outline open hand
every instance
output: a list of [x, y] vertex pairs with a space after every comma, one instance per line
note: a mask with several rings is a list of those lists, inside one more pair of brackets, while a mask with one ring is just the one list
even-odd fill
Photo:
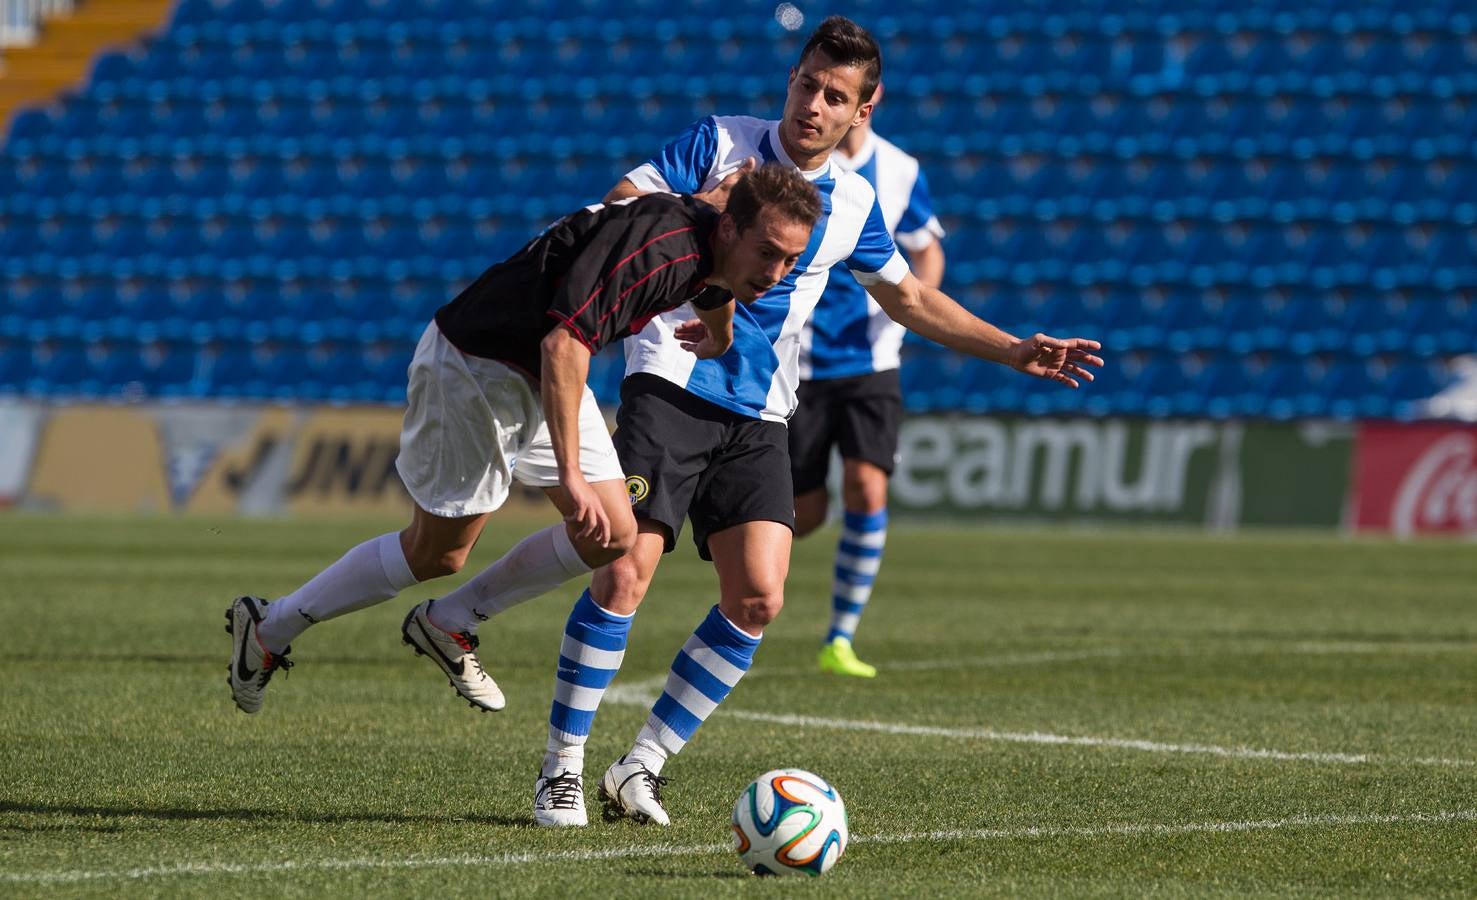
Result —
[[702, 359], [716, 358], [726, 352], [731, 344], [731, 340], [723, 341], [715, 337], [700, 319], [690, 319], [676, 326], [674, 333], [682, 348]]
[[592, 539], [602, 547], [608, 546], [611, 534], [611, 526], [605, 510], [593, 488], [581, 475], [561, 480], [573, 507], [571, 513], [565, 517], [566, 523], [575, 525], [578, 529], [576, 536], [585, 539]]
[[1080, 386], [1080, 381], [1092, 382], [1095, 376], [1085, 366], [1101, 368], [1104, 364], [1102, 359], [1086, 351], [1102, 349], [1099, 342], [1082, 338], [1058, 339], [1039, 333], [1032, 338], [1016, 343], [1009, 351], [1009, 364], [1018, 371], [1057, 382], [1075, 389]]

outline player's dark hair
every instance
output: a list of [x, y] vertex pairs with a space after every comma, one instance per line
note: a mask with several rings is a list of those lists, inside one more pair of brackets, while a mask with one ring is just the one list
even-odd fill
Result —
[[882, 76], [882, 60], [880, 47], [874, 38], [862, 27], [844, 16], [834, 15], [825, 19], [809, 37], [800, 54], [801, 65], [814, 50], [821, 50], [833, 61], [840, 64], [860, 68], [863, 73], [859, 103], [865, 103], [870, 101]]
[[766, 206], [774, 207], [785, 217], [810, 227], [814, 226], [822, 212], [821, 199], [815, 186], [804, 178], [794, 167], [775, 162], [770, 162], [742, 176], [732, 188], [725, 211], [734, 221], [740, 231], [745, 230], [755, 222], [761, 209]]

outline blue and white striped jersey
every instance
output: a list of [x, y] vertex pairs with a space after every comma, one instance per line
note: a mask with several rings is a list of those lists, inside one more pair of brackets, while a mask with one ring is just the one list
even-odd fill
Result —
[[[832, 273], [823, 297], [801, 337], [800, 375], [803, 380], [840, 378], [896, 369], [900, 364], [900, 351], [905, 329], [891, 320], [848, 272], [838, 269]], [[925, 179], [917, 160], [872, 131], [857, 156], [849, 158], [837, 151], [831, 155], [836, 166], [859, 174], [874, 186], [887, 228], [897, 243], [907, 250], [920, 250], [943, 237], [944, 232], [935, 215]]]
[[[828, 163], [802, 174], [819, 189], [823, 210], [804, 253], [789, 275], [752, 305], [739, 304], [734, 315], [734, 346], [718, 360], [700, 360], [682, 348], [673, 335], [674, 328], [694, 315], [687, 305], [656, 317], [625, 343], [627, 376], [643, 371], [663, 378], [712, 403], [755, 418], [784, 422], [794, 411], [799, 373], [800, 337], [804, 325], [821, 298], [833, 267], [844, 263], [862, 283], [900, 283], [909, 271], [905, 260], [896, 249], [873, 187], [862, 177]], [[671, 141], [653, 158], [625, 176], [642, 191], [701, 192], [712, 188], [750, 157], [794, 165], [783, 149], [775, 122], [748, 117], [708, 117]]]

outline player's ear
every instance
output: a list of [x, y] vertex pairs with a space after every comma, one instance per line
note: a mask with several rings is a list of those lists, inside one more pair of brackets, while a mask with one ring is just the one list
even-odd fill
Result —
[[720, 216], [718, 224], [718, 228], [720, 240], [725, 244], [731, 244], [737, 241], [739, 234], [739, 230], [735, 221], [728, 213], [724, 212]]
[[874, 109], [876, 97], [874, 94], [874, 98], [860, 105], [851, 123], [851, 127], [856, 127], [868, 121], [870, 118]]

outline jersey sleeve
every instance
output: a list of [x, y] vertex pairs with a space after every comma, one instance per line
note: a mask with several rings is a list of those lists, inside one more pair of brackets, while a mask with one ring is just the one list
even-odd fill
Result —
[[692, 223], [670, 215], [611, 219], [598, 226], [574, 260], [550, 304], [547, 314], [565, 326], [593, 353], [614, 340], [624, 337], [632, 321], [676, 306], [683, 298], [683, 289], [695, 271], [700, 257]]
[[708, 117], [695, 124], [669, 142], [651, 159], [624, 176], [643, 192], [669, 192], [692, 195], [700, 190], [718, 156], [718, 136], [717, 123], [713, 117]]
[[888, 230], [879, 204], [874, 199], [868, 216], [859, 236], [853, 254], [844, 261], [853, 275], [863, 286], [885, 281], [892, 284], [901, 283], [909, 271], [906, 261], [898, 250]]
[[907, 207], [899, 220], [896, 232], [896, 242], [905, 249], [913, 251], [922, 249], [944, 236], [944, 231], [936, 215], [925, 177], [921, 168], [917, 172]]

